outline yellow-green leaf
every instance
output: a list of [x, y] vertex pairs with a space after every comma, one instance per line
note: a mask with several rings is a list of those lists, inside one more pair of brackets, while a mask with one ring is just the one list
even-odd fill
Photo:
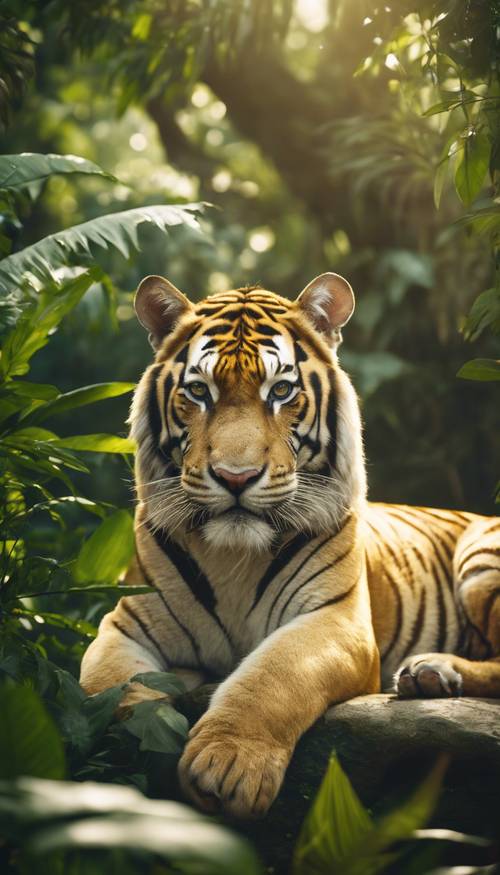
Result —
[[134, 536], [132, 516], [126, 510], [118, 510], [103, 521], [92, 535], [82, 546], [74, 567], [74, 576], [79, 583], [114, 582], [126, 569], [132, 558], [134, 550]]

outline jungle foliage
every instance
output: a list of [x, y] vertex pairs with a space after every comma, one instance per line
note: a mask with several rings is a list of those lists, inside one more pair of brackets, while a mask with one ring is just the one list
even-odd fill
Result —
[[[145, 703], [119, 725], [112, 720], [122, 688], [87, 699], [75, 680], [81, 656], [101, 617], [123, 592], [120, 577], [132, 554], [132, 450], [124, 425], [130, 391], [151, 354], [131, 309], [134, 286], [147, 273], [165, 273], [193, 299], [235, 285], [258, 282], [292, 298], [315, 274], [332, 269], [348, 276], [358, 294], [358, 306], [341, 357], [362, 398], [372, 497], [493, 512], [498, 469], [498, 335], [500, 331], [500, 93], [498, 76], [500, 3], [481, 0], [394, 3], [218, 0], [160, 3], [156, 0], [89, 0], [84, 9], [56, 0], [32, 3], [1, 0], [0, 121], [4, 126], [0, 174], [0, 480], [2, 519], [0, 563], [0, 755], [1, 767], [0, 816], [11, 845], [1, 850], [11, 871], [82, 872], [105, 864], [106, 871], [260, 871], [252, 849], [176, 801], [175, 764], [186, 737], [187, 720], [169, 704]], [[334, 760], [296, 847], [295, 872], [381, 872], [394, 862], [394, 843], [407, 837], [415, 874], [438, 865], [437, 836], [424, 836], [425, 853], [413, 849], [437, 794], [438, 781], [431, 777], [402, 833], [394, 827], [372, 822]], [[115, 850], [111, 856], [87, 848], [89, 822]], [[180, 696], [175, 677], [151, 674], [142, 682]], [[99, 782], [99, 795], [89, 799], [81, 782]], [[32, 835], [24, 856], [10, 850], [25, 842]]]

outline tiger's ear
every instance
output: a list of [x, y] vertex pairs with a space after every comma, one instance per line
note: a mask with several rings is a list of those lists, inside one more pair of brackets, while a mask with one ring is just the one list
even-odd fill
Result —
[[299, 306], [317, 330], [329, 339], [333, 339], [337, 336], [339, 331], [349, 320], [354, 310], [355, 302], [353, 290], [347, 280], [335, 273], [329, 272], [320, 275], [311, 281], [300, 294], [297, 300]]
[[149, 337], [151, 344], [156, 351], [159, 347], [163, 338], [172, 331], [181, 316], [193, 309], [191, 302], [176, 287], [163, 277], [152, 275], [142, 280], [136, 292], [134, 303], [137, 316], [140, 322], [149, 332]]

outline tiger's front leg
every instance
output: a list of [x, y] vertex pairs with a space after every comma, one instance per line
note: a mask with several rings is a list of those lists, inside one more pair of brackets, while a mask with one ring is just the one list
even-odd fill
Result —
[[331, 704], [365, 693], [376, 692], [379, 688], [379, 658], [370, 621], [366, 584], [363, 580], [322, 608], [297, 617], [264, 640], [219, 687], [213, 697], [208, 711], [191, 730], [190, 739], [178, 767], [182, 790], [201, 808], [213, 812], [221, 809], [231, 815], [242, 818], [263, 816], [279, 791], [288, 763], [299, 738]]

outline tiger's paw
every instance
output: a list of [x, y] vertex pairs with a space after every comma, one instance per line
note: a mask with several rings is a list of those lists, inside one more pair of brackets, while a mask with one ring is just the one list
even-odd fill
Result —
[[263, 737], [239, 735], [228, 728], [227, 720], [223, 721], [208, 712], [191, 730], [190, 738], [178, 766], [180, 784], [184, 794], [194, 802], [198, 808], [210, 813], [221, 812], [240, 819], [254, 819], [264, 816], [276, 797], [281, 785], [291, 753], [277, 743]]
[[448, 658], [440, 654], [427, 654], [414, 656], [404, 662], [396, 674], [394, 680], [395, 690], [400, 698], [431, 697], [452, 697], [461, 695], [463, 686], [462, 675], [456, 671]]

